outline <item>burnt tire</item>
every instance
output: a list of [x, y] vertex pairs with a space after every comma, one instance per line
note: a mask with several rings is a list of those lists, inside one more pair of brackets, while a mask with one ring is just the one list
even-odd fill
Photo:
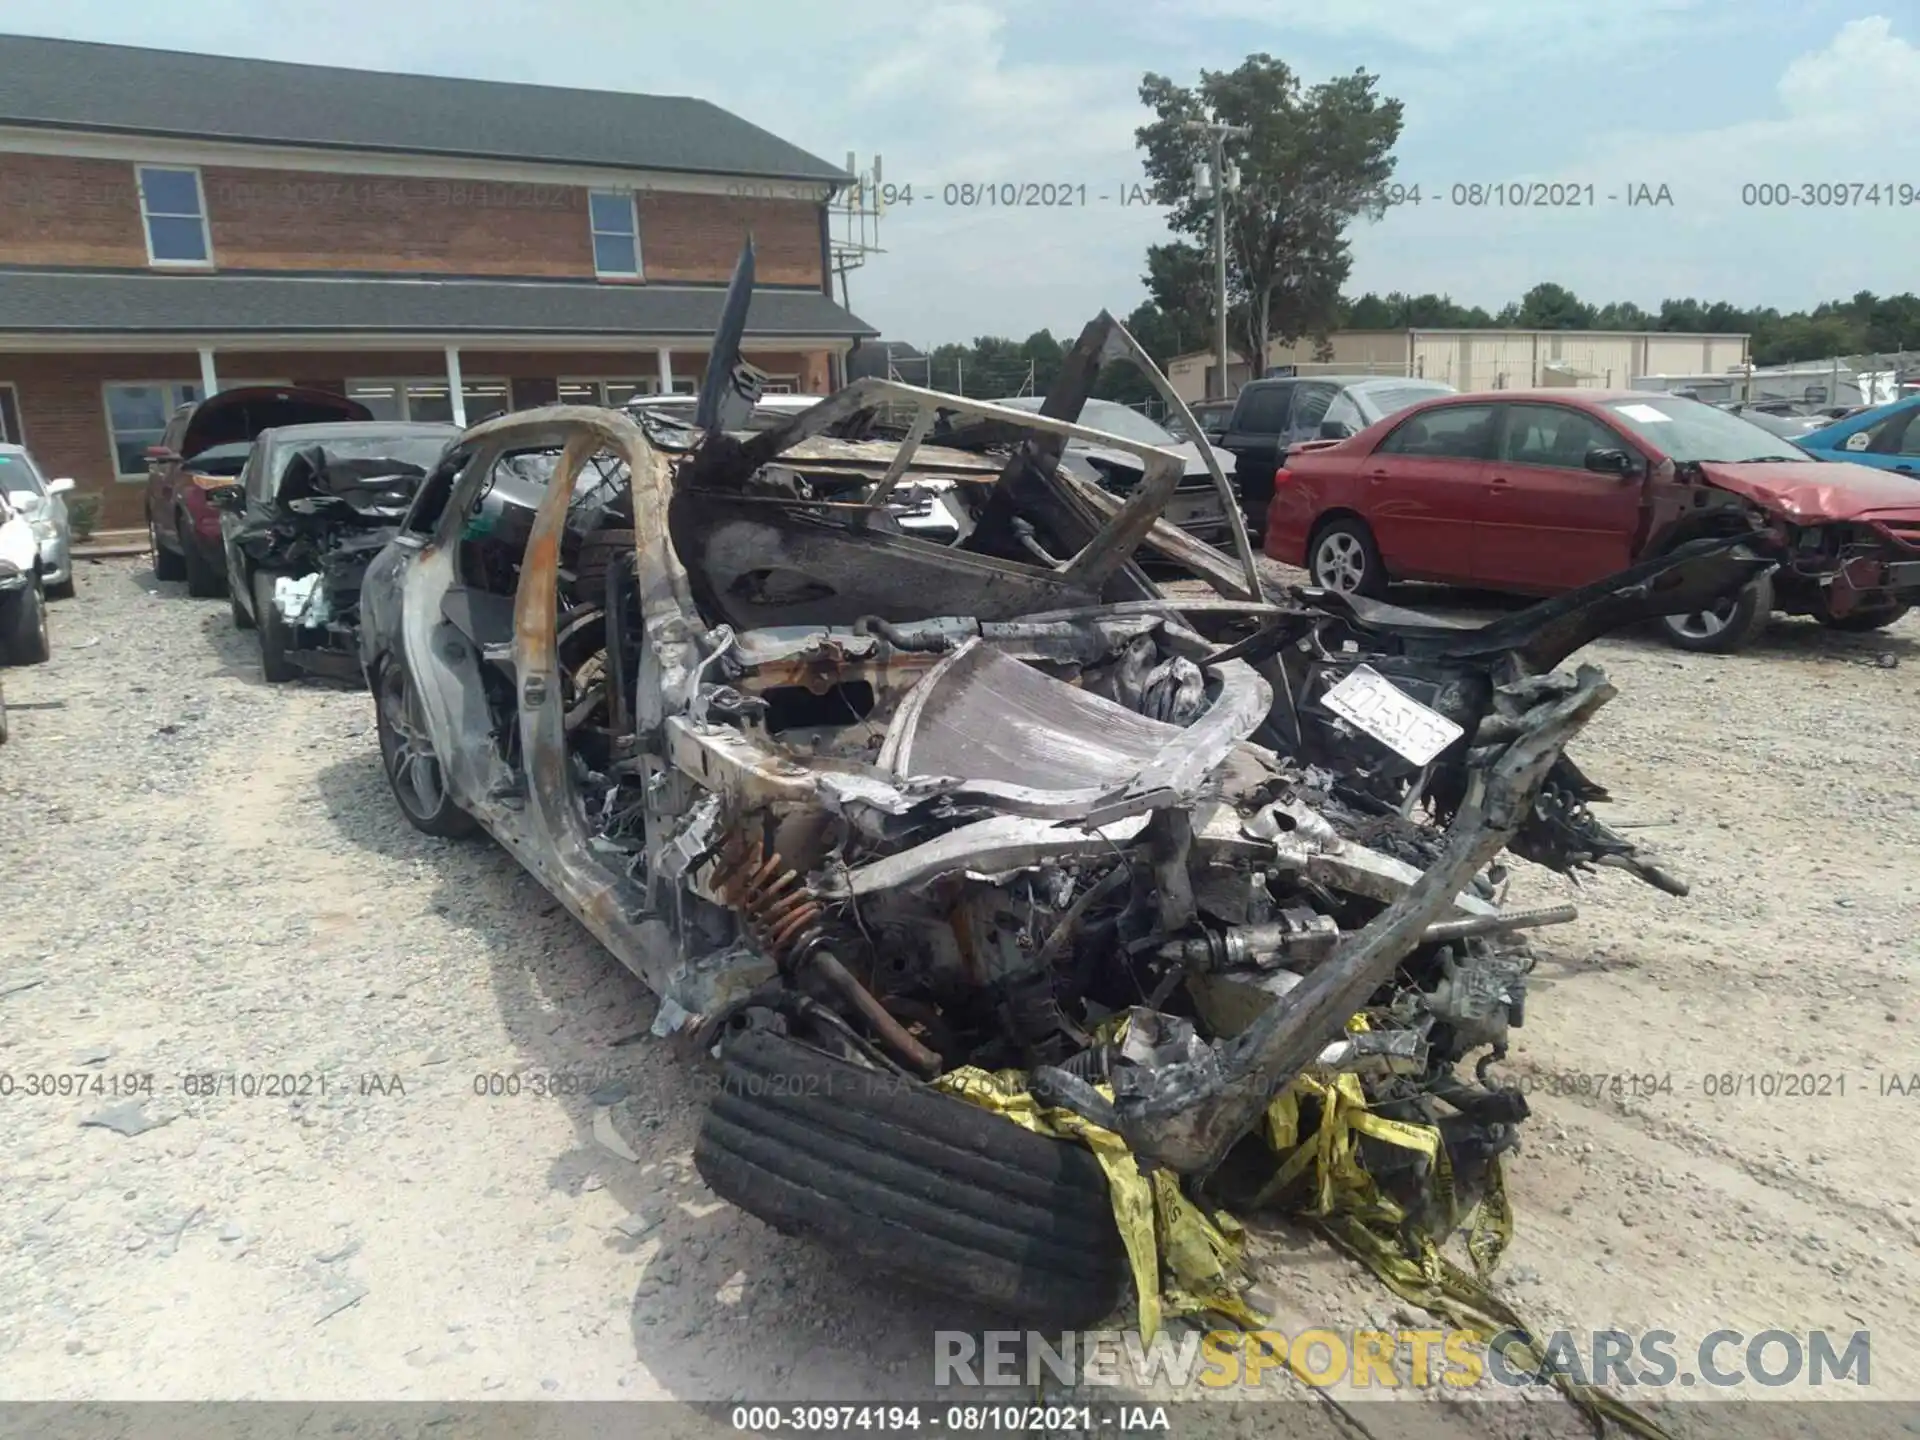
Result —
[[1864, 633], [1886, 628], [1904, 617], [1912, 607], [1906, 603], [1860, 607], [1844, 615], [1833, 615], [1816, 611], [1815, 618], [1823, 627], [1841, 633]]
[[[231, 616], [236, 630], [245, 631], [256, 628], [254, 619], [242, 602], [239, 589], [229, 580], [229, 595]], [[252, 595], [250, 583], [247, 594]]]
[[1103, 1170], [1092, 1153], [1076, 1143], [1035, 1134], [981, 1107], [901, 1078], [866, 1070], [767, 1031], [748, 1031], [725, 1046], [721, 1087], [704, 1116], [695, 1151], [695, 1166], [712, 1191], [783, 1233], [818, 1243], [865, 1269], [1009, 1316], [1072, 1328], [1092, 1324], [1110, 1313], [1121, 1300], [1129, 1273]]
[[1714, 612], [1661, 617], [1656, 623], [1664, 638], [1675, 647], [1697, 653], [1733, 653], [1746, 647], [1767, 628], [1776, 602], [1771, 576], [1763, 575], [1742, 590], [1731, 603]]
[[413, 685], [401, 659], [389, 655], [371, 677], [376, 707], [376, 731], [383, 765], [394, 799], [413, 828], [437, 838], [457, 839], [473, 834], [479, 823], [451, 799], [437, 754], [433, 751]]
[[582, 540], [573, 570], [575, 575], [574, 594], [585, 603], [598, 603], [606, 592], [606, 574], [611, 565], [623, 558], [631, 565], [636, 541], [635, 531], [628, 529], [603, 529], [588, 533]]
[[155, 580], [174, 582], [186, 579], [186, 562], [178, 552], [166, 548], [160, 538], [159, 528], [150, 513], [148, 519], [148, 535]]
[[1376, 541], [1365, 523], [1355, 518], [1339, 518], [1324, 523], [1314, 531], [1307, 548], [1307, 567], [1312, 584], [1324, 589], [1371, 598], [1383, 597], [1387, 587], [1387, 575]]
[[274, 582], [278, 577], [272, 572], [256, 570], [251, 581], [263, 676], [268, 683], [284, 683], [297, 677], [301, 670], [287, 657], [292, 645], [291, 629], [274, 604]]
[[201, 552], [191, 537], [188, 521], [184, 513], [179, 519], [176, 532], [181, 551], [188, 594], [198, 598], [210, 598], [225, 594], [226, 578], [222, 570], [212, 565]]
[[47, 620], [45, 595], [37, 578], [30, 578], [23, 587], [0, 596], [0, 663], [16, 666], [42, 664], [50, 659], [50, 644]]

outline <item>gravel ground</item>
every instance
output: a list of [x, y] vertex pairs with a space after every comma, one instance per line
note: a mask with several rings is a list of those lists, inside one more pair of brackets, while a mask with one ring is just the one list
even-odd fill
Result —
[[[880, 1289], [713, 1199], [690, 1166], [701, 1076], [648, 1031], [647, 993], [493, 845], [431, 841], [405, 826], [383, 785], [366, 695], [318, 681], [268, 688], [224, 601], [194, 601], [132, 560], [82, 564], [79, 599], [54, 606], [52, 663], [7, 674], [15, 737], [0, 754], [6, 925], [0, 939], [0, 1061], [9, 1147], [0, 1201], [0, 1398], [888, 1398], [928, 1382], [934, 1329], [980, 1325], [939, 1302]], [[1715, 1329], [1872, 1331], [1874, 1394], [1920, 1398], [1920, 1352], [1898, 1323], [1919, 1300], [1920, 1057], [1912, 986], [1920, 905], [1920, 764], [1911, 735], [1920, 684], [1920, 616], [1881, 636], [1843, 637], [1788, 620], [1742, 657], [1691, 657], [1636, 637], [1594, 647], [1621, 692], [1578, 745], [1580, 761], [1620, 797], [1610, 811], [1695, 882], [1681, 901], [1608, 871], [1581, 888], [1521, 866], [1519, 899], [1577, 898], [1583, 918], [1540, 939], [1541, 960], [1512, 1067], [1533, 1080], [1535, 1121], [1509, 1176], [1519, 1225], [1502, 1288], [1539, 1327], [1664, 1327], [1688, 1346]], [[1404, 1326], [1387, 1291], [1302, 1231], [1262, 1227], [1263, 1296], [1285, 1323]], [[1563, 1418], [1534, 1405], [1446, 1407], [1448, 1432], [1558, 1433]], [[86, 1078], [86, 1094], [29, 1094], [41, 1075]], [[115, 1080], [146, 1072], [153, 1094], [115, 1097]], [[520, 1094], [476, 1093], [517, 1072]], [[572, 1094], [530, 1093], [550, 1073]]]

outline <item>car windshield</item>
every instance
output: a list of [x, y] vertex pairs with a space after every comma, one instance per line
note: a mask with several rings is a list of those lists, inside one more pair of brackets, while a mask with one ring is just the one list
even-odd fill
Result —
[[287, 442], [275, 458], [276, 470], [284, 477], [286, 468], [296, 453], [313, 448], [323, 449], [329, 464], [345, 461], [392, 460], [400, 473], [427, 472], [437, 462], [452, 435], [451, 430], [447, 435], [417, 433], [331, 438], [316, 442]]
[[1753, 463], [1807, 460], [1805, 451], [1747, 419], [1695, 400], [1651, 393], [1645, 397], [1605, 402], [1607, 413], [1677, 463]]
[[38, 496], [44, 494], [44, 485], [32, 462], [26, 455], [19, 453], [0, 453], [0, 488], [15, 496]]
[[[1181, 443], [1173, 434], [1143, 414], [1117, 402], [1100, 400], [1087, 400], [1076, 423], [1140, 443], [1158, 446], [1175, 446]], [[1013, 408], [1038, 412], [1042, 402], [1039, 397], [1017, 397], [993, 402]]]
[[1774, 435], [1789, 439], [1807, 434], [1818, 427], [1818, 422], [1807, 417], [1777, 415], [1764, 412], [1741, 412], [1743, 418]]

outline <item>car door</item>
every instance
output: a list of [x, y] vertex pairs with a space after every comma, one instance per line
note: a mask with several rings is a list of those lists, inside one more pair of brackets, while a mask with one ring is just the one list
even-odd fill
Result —
[[1283, 452], [1281, 441], [1290, 422], [1294, 382], [1252, 382], [1241, 392], [1219, 447], [1232, 454], [1234, 480], [1250, 533], [1257, 544], [1264, 530], [1265, 518], [1273, 493], [1273, 479]]
[[[1476, 515], [1472, 549], [1477, 582], [1525, 593], [1549, 594], [1577, 587], [1621, 570], [1631, 563], [1633, 542], [1643, 501], [1645, 458], [1630, 440], [1587, 412], [1562, 404], [1517, 402], [1500, 405], [1501, 423]], [[1636, 464], [1631, 476], [1589, 469], [1588, 455], [1601, 451], [1624, 451]]]
[[1476, 579], [1473, 563], [1474, 520], [1492, 444], [1497, 408], [1490, 404], [1436, 405], [1412, 411], [1390, 430], [1358, 468], [1361, 481], [1363, 515], [1373, 533], [1389, 576], [1467, 585]]
[[1253, 382], [1242, 391], [1222, 437], [1221, 446], [1235, 456], [1237, 468], [1277, 468], [1281, 452], [1279, 442], [1290, 421], [1294, 384], [1289, 382]]
[[251, 614], [252, 607], [250, 564], [240, 542], [242, 534], [257, 531], [270, 517], [272, 492], [277, 464], [270, 439], [264, 436], [257, 438], [235, 483], [241, 488], [242, 501], [239, 510], [222, 509], [219, 517], [231, 591]]
[[182, 474], [182, 468], [179, 448], [194, 407], [190, 404], [177, 408], [163, 434], [158, 446], [174, 458], [148, 460], [148, 505], [155, 524], [163, 534], [172, 535], [171, 520], [175, 492]]

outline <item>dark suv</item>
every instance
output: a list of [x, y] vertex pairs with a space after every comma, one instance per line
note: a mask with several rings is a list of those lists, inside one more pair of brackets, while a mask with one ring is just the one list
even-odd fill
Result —
[[1386, 417], [1419, 402], [1455, 392], [1454, 387], [1440, 382], [1400, 376], [1321, 375], [1308, 377], [1293, 376], [1252, 381], [1242, 387], [1221, 436], [1214, 444], [1234, 455], [1234, 473], [1250, 536], [1258, 547], [1273, 494], [1274, 477], [1290, 446], [1304, 441], [1345, 439]]

